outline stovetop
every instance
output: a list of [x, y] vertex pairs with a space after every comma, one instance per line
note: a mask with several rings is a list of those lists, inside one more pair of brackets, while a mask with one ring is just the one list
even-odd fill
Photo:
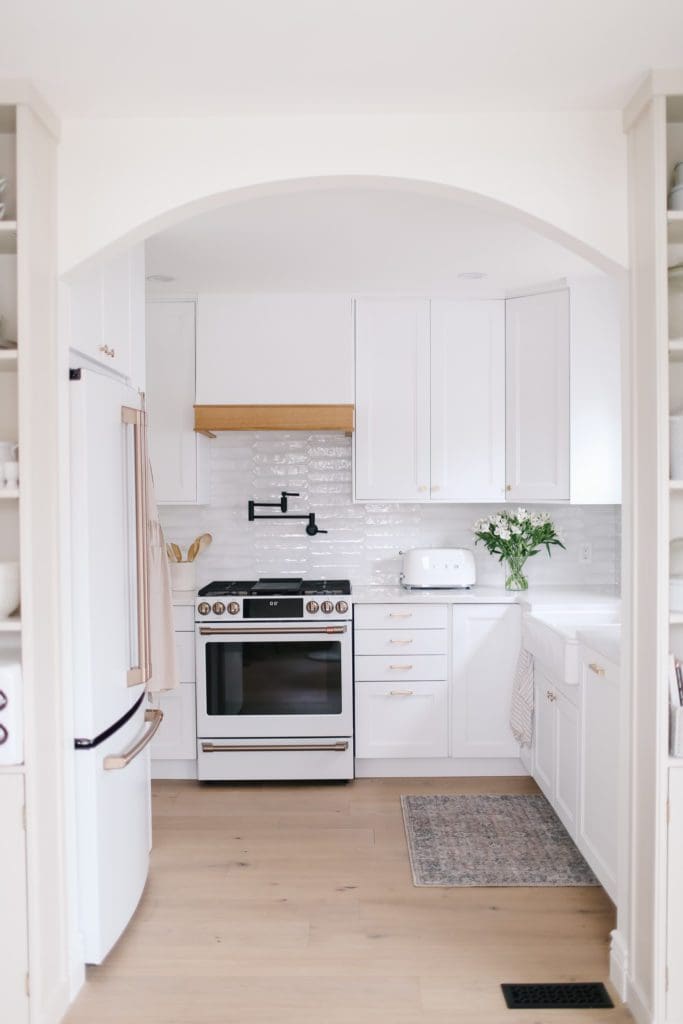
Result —
[[213, 581], [198, 591], [199, 597], [230, 596], [262, 596], [269, 595], [297, 596], [320, 595], [349, 595], [351, 591], [350, 580], [313, 580], [288, 577], [286, 578], [267, 578], [256, 581]]

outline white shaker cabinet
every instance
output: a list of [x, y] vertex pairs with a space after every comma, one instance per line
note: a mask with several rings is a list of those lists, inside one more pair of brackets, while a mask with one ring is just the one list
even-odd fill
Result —
[[579, 707], [547, 676], [540, 666], [535, 664], [534, 746], [533, 775], [537, 783], [559, 816], [572, 839], [577, 838], [579, 799], [580, 745], [581, 733]]
[[579, 826], [579, 844], [599, 879], [612, 899], [616, 899], [617, 874], [617, 823], [619, 744], [619, 673], [617, 667], [588, 648], [582, 648], [581, 661], [583, 714], [581, 812]]
[[2, 967], [2, 1019], [9, 1024], [29, 1024], [28, 974], [28, 937], [26, 907], [27, 894], [26, 881], [26, 854], [24, 804], [24, 776], [18, 773], [0, 775], [0, 804], [3, 814], [3, 823], [0, 829], [0, 904], [3, 924], [0, 928], [0, 963]]
[[359, 501], [371, 500], [418, 501], [428, 499], [430, 490], [429, 333], [429, 301], [419, 299], [398, 299], [376, 300], [364, 299], [356, 301], [356, 365], [355, 498]]
[[74, 352], [119, 374], [137, 387], [144, 388], [144, 297], [145, 279], [144, 246], [129, 247], [122, 255], [76, 272], [69, 281], [69, 345]]
[[148, 386], [146, 396], [149, 426], [149, 448], [158, 504], [200, 505], [207, 500], [206, 462], [206, 440], [194, 431], [195, 373], [195, 303], [191, 301], [152, 301], [147, 304], [147, 320], [146, 341]]
[[505, 303], [501, 301], [435, 301], [431, 301], [431, 498], [436, 501], [467, 502], [502, 501], [505, 496]]
[[509, 721], [513, 682], [521, 641], [521, 613], [518, 605], [464, 604], [453, 608], [452, 655], [452, 710], [451, 757], [519, 757], [519, 747], [510, 729]]
[[506, 300], [506, 468], [508, 500], [518, 502], [551, 501], [568, 501], [570, 496], [570, 350], [569, 291], [565, 289]]

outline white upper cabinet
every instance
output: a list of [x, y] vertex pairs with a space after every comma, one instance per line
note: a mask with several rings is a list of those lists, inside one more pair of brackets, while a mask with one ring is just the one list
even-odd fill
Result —
[[503, 301], [431, 301], [431, 498], [438, 501], [465, 502], [502, 501], [505, 496], [505, 305]]
[[371, 500], [421, 501], [429, 498], [430, 485], [429, 338], [429, 304], [427, 300], [399, 299], [377, 300], [363, 299], [356, 302], [356, 373], [355, 498], [360, 501]]
[[208, 294], [199, 296], [197, 319], [197, 374], [196, 403], [202, 405], [353, 404], [353, 304], [350, 297], [335, 295], [224, 295]]
[[115, 372], [139, 388], [144, 387], [144, 289], [145, 285], [144, 246], [130, 247], [120, 256], [76, 273], [70, 283], [69, 321], [70, 337], [70, 348], [80, 355]]
[[146, 350], [147, 354], [147, 382], [146, 402], [149, 424], [149, 447], [157, 502], [161, 504], [201, 504], [206, 500], [203, 461], [206, 439], [199, 437], [194, 430], [195, 372], [195, 303], [191, 301], [152, 301], [147, 304]]
[[569, 291], [563, 290], [506, 300], [506, 467], [508, 500], [516, 502], [553, 501], [568, 501], [570, 496], [570, 353]]

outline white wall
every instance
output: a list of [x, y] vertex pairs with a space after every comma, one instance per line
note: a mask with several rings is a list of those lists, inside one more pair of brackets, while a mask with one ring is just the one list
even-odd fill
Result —
[[[355, 585], [397, 584], [400, 567], [399, 550], [419, 546], [473, 546], [472, 523], [496, 506], [454, 505], [412, 505], [385, 503], [353, 504], [351, 499], [352, 439], [334, 433], [238, 432], [219, 434], [210, 444], [210, 504], [204, 508], [161, 508], [161, 519], [167, 538], [186, 547], [200, 532], [212, 532], [215, 541], [198, 563], [198, 584], [217, 578], [254, 578], [287, 574], [330, 578], [349, 577]], [[526, 563], [531, 584], [614, 585], [619, 581], [620, 510], [616, 507], [547, 506], [548, 510], [565, 535], [567, 550], [554, 549], [551, 559], [541, 553]], [[300, 497], [290, 499], [290, 512], [315, 512], [319, 527], [330, 531], [312, 538], [305, 533], [305, 521], [283, 522], [267, 521], [247, 522], [247, 500], [277, 501], [281, 490], [300, 492]], [[505, 576], [497, 561], [480, 546], [475, 551], [479, 583], [502, 586]], [[579, 547], [585, 541], [591, 542], [593, 559], [590, 565], [579, 563]]]
[[60, 265], [62, 272], [133, 231], [137, 240], [177, 220], [163, 215], [211, 195], [217, 204], [224, 202], [223, 192], [271, 183], [320, 176], [381, 176], [435, 183], [471, 191], [512, 206], [547, 223], [549, 233], [561, 241], [566, 234], [620, 265], [627, 263], [625, 142], [617, 112], [567, 113], [281, 117], [265, 116], [221, 118], [73, 119], [63, 121], [59, 171]]

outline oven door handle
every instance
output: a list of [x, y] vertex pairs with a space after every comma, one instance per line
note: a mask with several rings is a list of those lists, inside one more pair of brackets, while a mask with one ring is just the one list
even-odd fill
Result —
[[201, 747], [203, 753], [224, 752], [241, 752], [248, 751], [253, 752], [276, 751], [346, 751], [349, 747], [349, 741], [337, 741], [329, 743], [303, 743], [295, 744], [261, 743], [236, 744], [224, 743], [202, 742]]
[[229, 635], [242, 635], [299, 634], [343, 634], [347, 632], [347, 626], [307, 626], [301, 627], [293, 625], [280, 627], [218, 627], [200, 626], [198, 633], [202, 636]]

